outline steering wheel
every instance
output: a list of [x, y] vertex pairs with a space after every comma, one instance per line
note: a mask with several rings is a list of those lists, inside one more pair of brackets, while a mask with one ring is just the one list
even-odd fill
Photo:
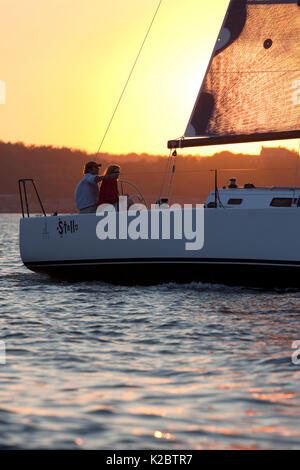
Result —
[[128, 181], [124, 180], [118, 180], [119, 185], [122, 191], [118, 192], [122, 195], [124, 195], [124, 187], [123, 189], [124, 184], [127, 184], [132, 187], [135, 191], [135, 193], [131, 196], [129, 197], [136, 197], [138, 200], [138, 202], [143, 203], [147, 208], [147, 204], [146, 201], [144, 197], [138, 188], [132, 183]]

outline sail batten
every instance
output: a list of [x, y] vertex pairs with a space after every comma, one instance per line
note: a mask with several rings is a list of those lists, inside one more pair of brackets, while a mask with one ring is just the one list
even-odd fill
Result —
[[[206, 73], [182, 141], [182, 146], [191, 146], [191, 141], [198, 145], [215, 145], [222, 142], [229, 143], [300, 138], [300, 2], [296, 0], [231, 0]], [[169, 141], [168, 145], [171, 149], [176, 141]]]

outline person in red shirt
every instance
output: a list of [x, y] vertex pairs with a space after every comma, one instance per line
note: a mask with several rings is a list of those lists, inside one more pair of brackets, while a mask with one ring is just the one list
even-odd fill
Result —
[[118, 201], [119, 195], [117, 181], [119, 177], [120, 173], [120, 167], [117, 165], [112, 165], [107, 168], [105, 175], [107, 177], [102, 181], [99, 194], [99, 198], [98, 205], [105, 204], [109, 204], [114, 205], [117, 210], [118, 206]]

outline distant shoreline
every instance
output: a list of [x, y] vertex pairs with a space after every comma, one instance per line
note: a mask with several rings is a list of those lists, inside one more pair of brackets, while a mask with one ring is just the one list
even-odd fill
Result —
[[[105, 171], [106, 167], [114, 163], [121, 166], [121, 179], [133, 183], [141, 192], [148, 202], [155, 202], [160, 195], [167, 168], [168, 158], [164, 156], [143, 154], [139, 155], [135, 154], [119, 155], [101, 154], [97, 155], [67, 148], [56, 148], [49, 146], [27, 146], [22, 143], [5, 143], [0, 141], [0, 156], [2, 164], [2, 170], [0, 176], [0, 213], [19, 214], [21, 210], [18, 189], [18, 179], [23, 178], [34, 178], [46, 212], [50, 214], [56, 212], [60, 214], [77, 212], [74, 200], [74, 191], [78, 182], [82, 178], [83, 166], [87, 161], [96, 160], [102, 163], [101, 172]], [[174, 176], [171, 202], [186, 203], [203, 203], [209, 194], [214, 188], [212, 169], [218, 169], [218, 187], [227, 186], [229, 177], [236, 177], [239, 186], [249, 183], [259, 186], [300, 186], [300, 172], [297, 172], [298, 158], [298, 152], [281, 147], [262, 147], [260, 155], [235, 154], [228, 151], [219, 151], [211, 156], [181, 156], [179, 150], [176, 162], [176, 171]], [[28, 188], [28, 196], [31, 213], [40, 213], [40, 208], [34, 193]], [[132, 194], [132, 187], [128, 192], [128, 186], [124, 192]]]

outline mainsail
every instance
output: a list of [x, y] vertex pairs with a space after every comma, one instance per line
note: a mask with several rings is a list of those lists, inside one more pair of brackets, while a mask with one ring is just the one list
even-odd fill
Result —
[[191, 116], [183, 138], [169, 141], [167, 147], [172, 148], [267, 140], [279, 140], [289, 138], [300, 138], [300, 0], [231, 0]]

